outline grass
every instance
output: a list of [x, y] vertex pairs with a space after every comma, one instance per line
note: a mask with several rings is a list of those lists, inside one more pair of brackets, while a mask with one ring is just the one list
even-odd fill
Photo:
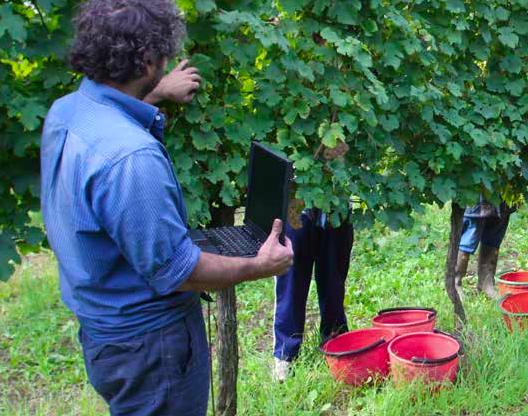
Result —
[[[396, 388], [390, 381], [354, 388], [334, 382], [317, 348], [318, 311], [315, 290], [310, 292], [305, 342], [291, 378], [281, 385], [273, 383], [270, 376], [272, 344], [274, 285], [272, 279], [243, 285], [237, 289], [240, 353], [238, 396], [239, 415], [487, 415], [528, 415], [528, 337], [518, 334], [511, 335], [505, 330], [495, 304], [476, 293], [476, 258], [472, 257], [468, 276], [465, 281], [465, 306], [469, 318], [465, 357], [457, 384], [433, 393], [420, 384]], [[28, 257], [8, 284], [0, 284], [0, 415], [106, 415], [106, 407], [87, 383], [79, 347], [76, 339], [77, 323], [59, 300], [56, 265], [51, 255], [44, 253]], [[448, 210], [430, 206], [410, 230], [390, 231], [378, 225], [357, 233], [345, 299], [350, 328], [366, 327], [378, 309], [399, 305], [417, 305], [435, 307], [439, 312], [439, 328], [452, 330], [452, 310], [443, 286], [443, 279], [448, 229]], [[528, 234], [528, 210], [524, 209], [513, 216], [501, 253], [498, 270], [527, 266]]]

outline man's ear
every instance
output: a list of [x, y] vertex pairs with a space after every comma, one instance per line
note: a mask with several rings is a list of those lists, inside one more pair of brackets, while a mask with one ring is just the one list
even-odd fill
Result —
[[144, 59], [145, 71], [144, 76], [151, 77], [156, 71], [156, 60], [154, 55], [150, 52], [146, 52], [144, 55]]

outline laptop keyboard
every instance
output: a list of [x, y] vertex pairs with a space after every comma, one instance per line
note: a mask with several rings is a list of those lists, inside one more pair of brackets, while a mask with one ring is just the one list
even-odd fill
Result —
[[244, 226], [240, 227], [221, 227], [202, 230], [207, 237], [218, 249], [222, 255], [233, 256], [255, 256], [257, 253], [261, 245], [251, 234], [248, 228]]

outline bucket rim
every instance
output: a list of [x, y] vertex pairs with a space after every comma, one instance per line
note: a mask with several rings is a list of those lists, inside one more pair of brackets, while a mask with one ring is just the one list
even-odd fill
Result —
[[378, 316], [381, 315], [388, 313], [394, 312], [405, 311], [411, 311], [415, 310], [418, 311], [428, 311], [435, 315], [436, 317], [437, 313], [436, 309], [427, 307], [402, 306], [400, 307], [395, 307], [382, 309], [377, 312]]
[[[380, 310], [376, 316], [372, 318], [372, 322], [377, 326], [382, 327], [392, 328], [409, 327], [421, 325], [432, 322], [436, 319], [437, 315], [437, 311], [433, 308], [417, 307], [398, 307], [385, 309]], [[408, 311], [420, 311], [429, 312], [427, 318], [419, 321], [403, 323], [393, 323], [377, 322], [376, 319], [377, 318], [383, 317], [383, 315], [394, 314], [398, 312], [405, 312]]]
[[526, 317], [528, 316], [528, 312], [511, 312], [507, 311], [502, 308], [502, 303], [510, 297], [520, 295], [524, 295], [528, 296], [528, 292], [524, 292], [522, 293], [507, 293], [505, 294], [497, 300], [497, 302], [496, 306], [498, 309], [503, 315], [517, 317]]
[[516, 273], [523, 272], [528, 273], [528, 271], [526, 270], [522, 270], [512, 269], [499, 273], [495, 278], [496, 283], [500, 283], [509, 286], [528, 286], [528, 281], [524, 282], [518, 282], [506, 280], [502, 279], [502, 277], [508, 274], [512, 273]]
[[[389, 355], [394, 357], [403, 362], [415, 366], [434, 366], [450, 362], [464, 354], [464, 349], [460, 340], [453, 335], [443, 331], [436, 329], [432, 332], [416, 332], [403, 334], [393, 339], [389, 344], [388, 349]], [[434, 335], [439, 335], [443, 338], [447, 338], [456, 342], [458, 346], [457, 351], [449, 356], [436, 359], [432, 359], [413, 357], [409, 360], [401, 357], [392, 350], [392, 348], [395, 342], [404, 338], [409, 338], [418, 335], [425, 335], [429, 336]]]
[[[346, 356], [355, 355], [362, 353], [367, 352], [376, 348], [384, 344], [388, 343], [394, 339], [394, 332], [389, 329], [381, 328], [374, 328], [362, 328], [350, 331], [328, 338], [321, 342], [318, 349], [322, 353], [326, 356], [333, 357], [337, 357], [337, 358]], [[392, 336], [388, 342], [383, 335], [376, 341], [366, 346], [353, 350], [344, 351], [340, 352], [329, 352], [324, 349], [325, 345], [330, 342], [343, 335], [348, 334], [355, 331], [365, 331], [365, 330], [369, 331], [372, 330], [389, 331]]]

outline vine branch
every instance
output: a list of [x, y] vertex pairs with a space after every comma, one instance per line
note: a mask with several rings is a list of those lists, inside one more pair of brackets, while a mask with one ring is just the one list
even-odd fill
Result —
[[41, 22], [47, 33], [50, 33], [50, 31], [44, 19], [43, 13], [42, 12], [38, 4], [37, 0], [31, 0], [31, 3], [35, 8], [40, 18]]

